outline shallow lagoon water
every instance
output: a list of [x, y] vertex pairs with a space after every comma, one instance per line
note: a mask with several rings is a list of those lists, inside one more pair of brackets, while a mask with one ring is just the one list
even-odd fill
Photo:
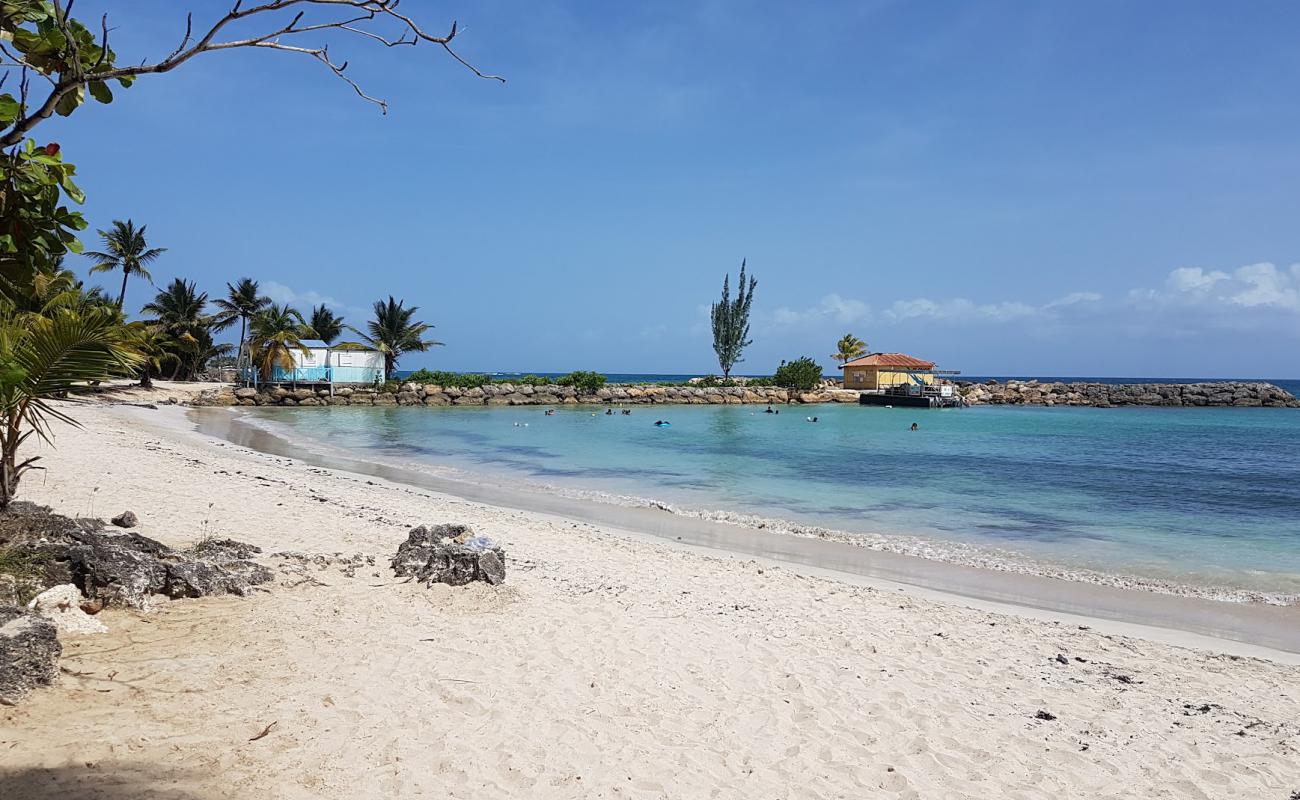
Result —
[[[272, 409], [256, 414], [258, 421], [292, 441], [349, 451], [352, 455], [414, 465], [454, 467], [464, 478], [632, 498], [650, 498], [684, 508], [746, 513], [861, 534], [905, 535], [1058, 566], [1196, 585], [1211, 585], [1282, 594], [1300, 594], [1300, 412], [1287, 409], [1223, 409], [986, 407], [940, 411], [831, 406], [782, 406], [778, 415], [754, 406], [634, 406], [629, 417], [591, 407], [561, 407], [549, 418], [538, 407]], [[670, 420], [670, 427], [654, 427], [655, 419]]]

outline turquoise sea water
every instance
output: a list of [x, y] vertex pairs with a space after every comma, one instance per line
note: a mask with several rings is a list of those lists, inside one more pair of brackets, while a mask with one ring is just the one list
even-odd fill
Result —
[[[537, 407], [268, 409], [257, 413], [259, 421], [299, 442], [319, 441], [361, 457], [454, 467], [491, 480], [655, 499], [683, 507], [748, 513], [863, 534], [904, 534], [942, 545], [955, 543], [1066, 568], [1290, 594], [1300, 593], [1300, 411], [1284, 409], [1226, 409], [981, 407], [940, 411], [840, 406], [784, 407], [775, 415], [753, 406], [634, 407], [630, 417], [588, 407], [562, 408], [549, 418]], [[655, 419], [669, 419], [671, 427], [654, 427]]]

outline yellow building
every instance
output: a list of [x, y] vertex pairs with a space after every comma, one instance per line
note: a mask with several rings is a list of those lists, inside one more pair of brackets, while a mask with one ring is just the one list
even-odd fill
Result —
[[880, 390], [902, 385], [933, 384], [935, 364], [900, 353], [875, 353], [842, 364], [844, 388], [868, 391]]

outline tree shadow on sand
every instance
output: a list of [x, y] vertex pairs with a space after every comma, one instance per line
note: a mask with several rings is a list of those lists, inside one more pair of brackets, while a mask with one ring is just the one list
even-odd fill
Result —
[[90, 766], [70, 765], [48, 768], [35, 767], [14, 769], [0, 767], [0, 798], [7, 800], [214, 800], [218, 795], [186, 788], [191, 776], [186, 770], [133, 763], [103, 761]]

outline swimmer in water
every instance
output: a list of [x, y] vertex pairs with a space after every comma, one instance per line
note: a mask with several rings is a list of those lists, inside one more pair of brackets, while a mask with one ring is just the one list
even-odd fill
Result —
[[919, 428], [918, 424], [914, 422], [914, 423], [911, 424], [910, 429], [912, 431], [917, 431]]

